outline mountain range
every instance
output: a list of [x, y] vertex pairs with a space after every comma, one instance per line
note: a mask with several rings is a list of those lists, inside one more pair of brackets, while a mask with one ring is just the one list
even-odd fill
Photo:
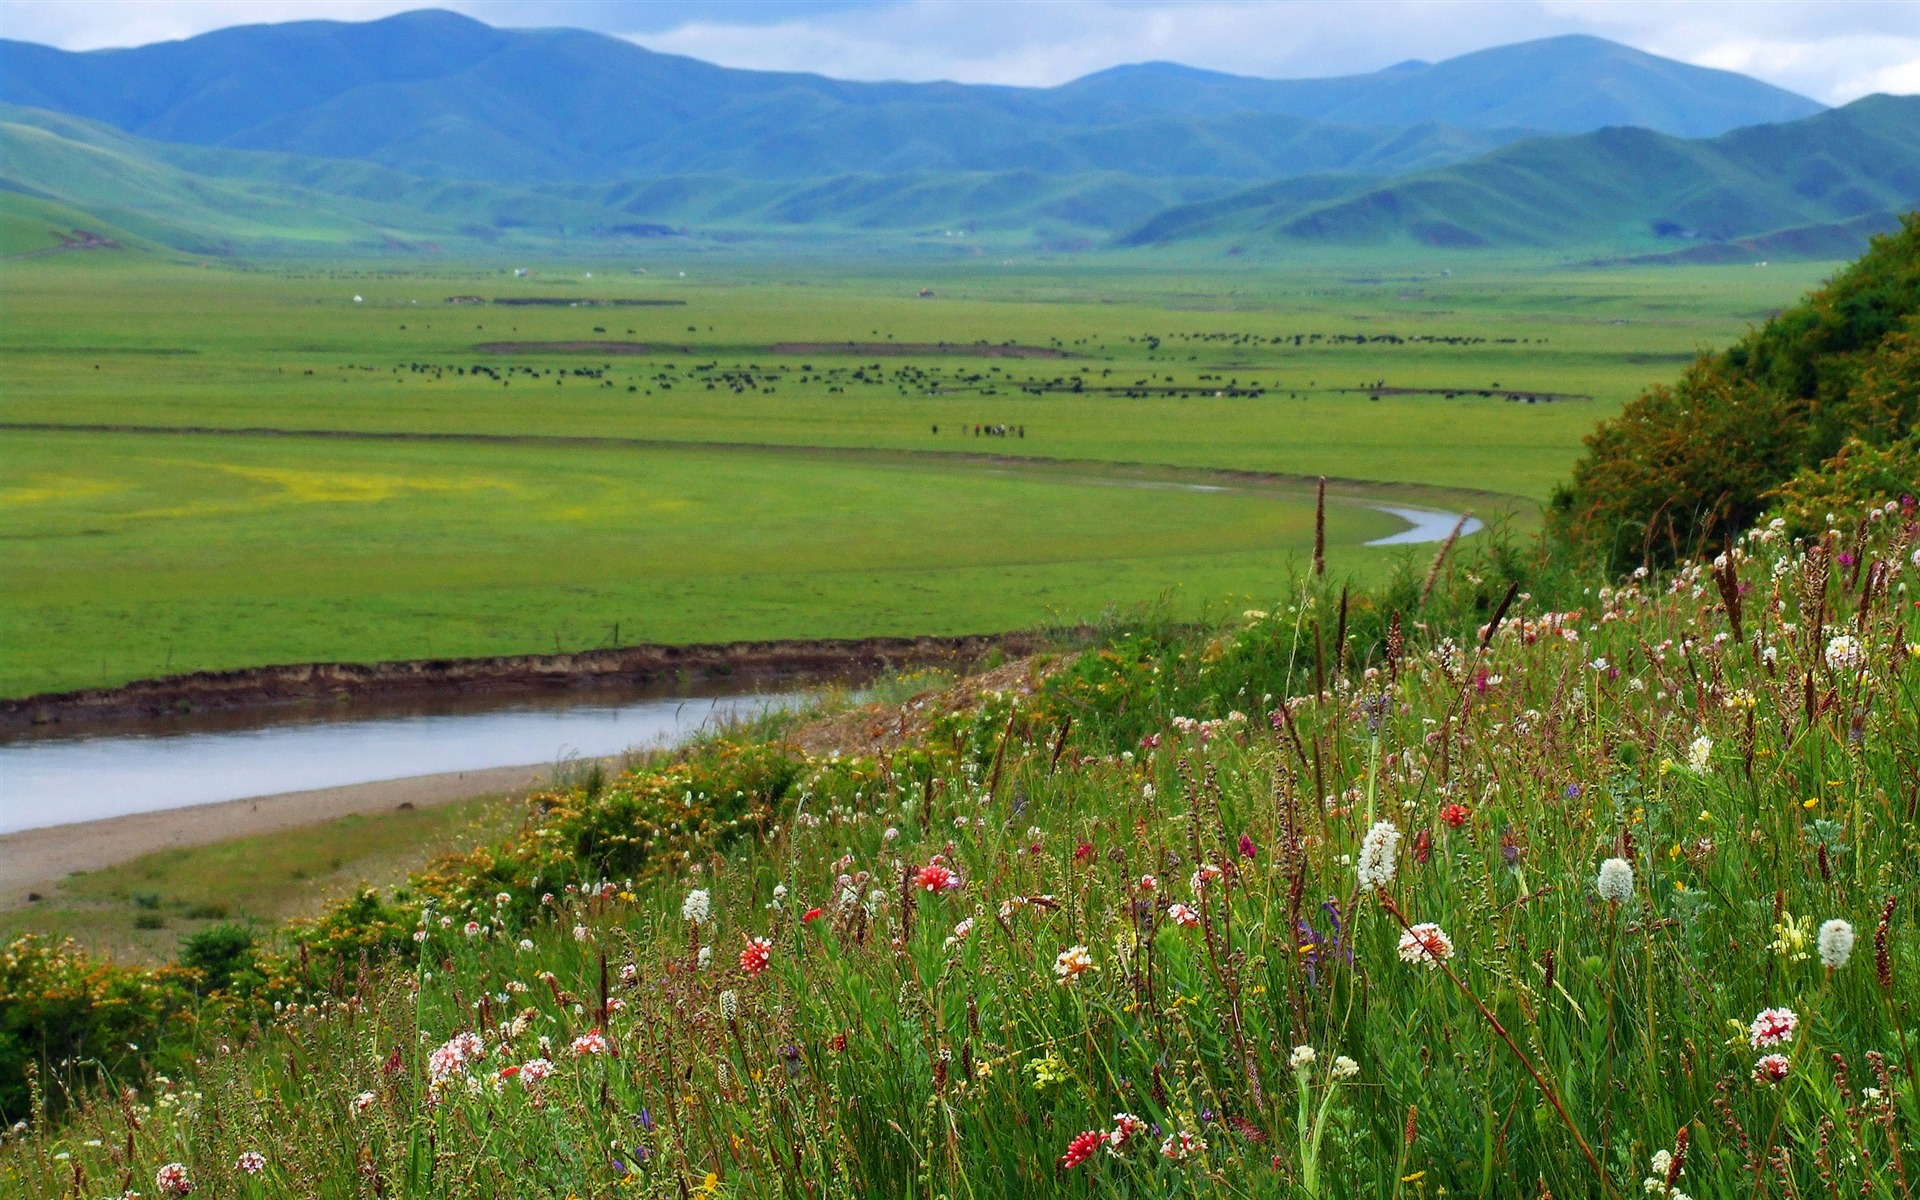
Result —
[[1156, 62], [1112, 68], [1054, 88], [867, 82], [725, 68], [578, 30], [500, 30], [445, 11], [420, 11], [362, 24], [320, 21], [229, 28], [176, 43], [78, 53], [0, 40], [0, 189], [94, 215], [133, 237], [206, 253], [622, 241], [670, 236], [717, 241], [824, 238], [842, 243], [1155, 247], [1196, 242], [1585, 248], [1698, 256], [1784, 232], [1788, 248], [1850, 244], [1920, 197], [1920, 117], [1911, 101], [1877, 96], [1836, 111], [1747, 77], [1673, 62], [1593, 37], [1565, 36], [1342, 78], [1273, 81]]

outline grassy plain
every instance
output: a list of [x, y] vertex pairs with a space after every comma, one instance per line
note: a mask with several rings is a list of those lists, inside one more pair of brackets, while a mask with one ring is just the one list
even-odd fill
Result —
[[[205, 267], [92, 251], [8, 264], [0, 288], [0, 444], [9, 467], [0, 504], [1, 621], [0, 694], [19, 695], [186, 670], [282, 661], [511, 653], [628, 641], [982, 631], [1086, 615], [1179, 588], [1179, 607], [1272, 594], [1311, 545], [1311, 516], [1298, 485], [1179, 488], [1206, 467], [1356, 480], [1341, 497], [1531, 514], [1577, 453], [1579, 437], [1629, 396], [1817, 283], [1824, 266], [1599, 271], [1521, 261], [1375, 262], [1207, 272], [1070, 260], [841, 266], [662, 260], [644, 275], [623, 264], [542, 266], [520, 279], [505, 266]], [[1368, 577], [1399, 553], [1359, 546], [1400, 526], [1385, 515], [1340, 505], [1328, 524], [1335, 568]], [[1071, 357], [775, 349], [778, 345], [1019, 343]], [[447, 304], [453, 296], [677, 302], [624, 308]], [[641, 352], [479, 351], [495, 343], [628, 342]], [[241, 431], [462, 435], [460, 441], [239, 435]], [[1465, 393], [1497, 390], [1579, 397], [1532, 405]], [[941, 455], [1042, 459], [1029, 467]], [[975, 436], [974, 425], [1008, 425], [1008, 437]]]

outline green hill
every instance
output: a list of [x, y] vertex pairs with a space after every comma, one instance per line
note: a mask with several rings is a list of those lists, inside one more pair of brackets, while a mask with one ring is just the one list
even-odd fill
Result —
[[608, 185], [564, 185], [525, 190], [480, 182], [417, 178], [369, 163], [148, 141], [95, 122], [40, 110], [0, 106], [0, 187], [67, 205], [125, 225], [158, 243], [197, 253], [392, 250], [431, 244], [447, 250], [532, 245], [551, 248], [612, 246], [674, 237], [773, 240], [882, 235], [901, 243], [923, 236], [948, 244], [949, 233], [1088, 245], [1174, 204], [1229, 191], [1229, 180], [1149, 178], [1114, 172], [917, 172], [778, 181], [697, 174]]
[[1701, 259], [1723, 257], [1727, 243], [1767, 235], [1779, 252], [1824, 255], [1857, 252], [1866, 232], [1890, 230], [1898, 213], [1920, 202], [1920, 98], [1874, 96], [1804, 120], [1742, 129], [1712, 139], [1686, 140], [1635, 128], [1611, 128], [1569, 138], [1529, 139], [1466, 163], [1386, 180], [1292, 180], [1165, 212], [1119, 239], [1123, 245], [1153, 245], [1199, 238], [1259, 238], [1287, 244], [1399, 244], [1447, 247], [1619, 247], [1635, 253], [1687, 252]]
[[1122, 172], [1141, 176], [1226, 176], [1249, 180], [1323, 170], [1405, 170], [1460, 160], [1533, 132], [1576, 132], [1629, 123], [1691, 137], [1819, 112], [1819, 104], [1741, 76], [1677, 63], [1596, 38], [1565, 37], [1485, 50], [1436, 65], [1413, 64], [1341, 79], [1275, 80], [1235, 76], [1160, 63], [1117, 67], [1056, 89], [840, 81], [815, 75], [737, 70], [647, 50], [620, 39], [572, 29], [497, 29], [446, 11], [417, 11], [362, 24], [319, 21], [228, 28], [194, 38], [129, 49], [76, 53], [0, 40], [0, 101], [81, 115], [154, 140], [374, 162], [415, 175], [523, 184], [533, 180], [588, 182], [694, 174], [790, 179], [932, 171]]
[[37, 257], [49, 254], [95, 250], [144, 252], [154, 249], [151, 243], [102, 220], [98, 216], [64, 203], [0, 189], [0, 259]]

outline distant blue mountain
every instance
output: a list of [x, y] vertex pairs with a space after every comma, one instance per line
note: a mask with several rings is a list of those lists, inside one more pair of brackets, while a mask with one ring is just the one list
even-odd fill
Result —
[[1118, 172], [1149, 178], [1267, 179], [1327, 171], [1387, 174], [1462, 162], [1536, 131], [1572, 133], [1625, 124], [1691, 137], [1818, 113], [1816, 102], [1735, 74], [1688, 66], [1592, 37], [1564, 37], [1487, 50], [1432, 65], [1412, 61], [1368, 75], [1312, 80], [1264, 80], [1159, 63], [1113, 68], [1053, 89], [840, 81], [814, 75], [733, 70], [577, 30], [504, 30], [431, 9], [363, 24], [317, 21], [230, 28], [179, 42], [80, 53], [0, 40], [0, 101], [91, 118], [152, 140], [372, 162], [415, 175], [512, 183], [607, 182], [695, 174], [795, 180], [861, 172], [971, 171]]

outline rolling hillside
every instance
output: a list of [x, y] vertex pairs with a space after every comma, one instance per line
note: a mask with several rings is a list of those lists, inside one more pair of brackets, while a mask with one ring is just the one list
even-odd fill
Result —
[[1198, 239], [1235, 239], [1301, 245], [1411, 244], [1444, 247], [1606, 247], [1646, 254], [1710, 260], [1765, 255], [1842, 256], [1863, 247], [1867, 233], [1894, 228], [1896, 214], [1920, 203], [1920, 98], [1874, 96], [1800, 121], [1741, 129], [1712, 139], [1684, 140], [1642, 129], [1612, 128], [1572, 137], [1529, 139], [1470, 162], [1387, 180], [1289, 180], [1166, 211], [1118, 240], [1125, 245], [1160, 245]]
[[[481, 182], [421, 178], [362, 162], [153, 142], [83, 118], [0, 105], [0, 190], [69, 208], [94, 224], [112, 224], [164, 246], [193, 253], [466, 252], [524, 246], [548, 250], [611, 250], [679, 238], [704, 246], [749, 236], [755, 245], [859, 236], [870, 249], [879, 234], [892, 246], [921, 238], [965, 248], [977, 237], [1086, 248], [1173, 205], [1233, 190], [1230, 179], [1150, 179], [1116, 172], [918, 172], [792, 180], [757, 180], [711, 175], [526, 189]], [[71, 225], [25, 217], [22, 236], [37, 248]]]
[[502, 30], [446, 12], [421, 11], [363, 24], [316, 21], [232, 28], [183, 41], [130, 49], [71, 53], [20, 42], [0, 42], [0, 100], [90, 118], [152, 140], [373, 162], [415, 175], [511, 183], [602, 182], [694, 174], [783, 179], [938, 171], [1119, 172], [1140, 177], [1224, 177], [1248, 180], [1323, 171], [1402, 172], [1468, 159], [1533, 131], [1574, 132], [1632, 123], [1687, 136], [1808, 115], [1818, 104], [1743, 77], [1679, 64], [1593, 38], [1558, 38], [1340, 79], [1280, 81], [1240, 77], [1163, 64], [1119, 67], [1054, 89], [838, 81], [818, 76], [732, 70], [576, 30]]

